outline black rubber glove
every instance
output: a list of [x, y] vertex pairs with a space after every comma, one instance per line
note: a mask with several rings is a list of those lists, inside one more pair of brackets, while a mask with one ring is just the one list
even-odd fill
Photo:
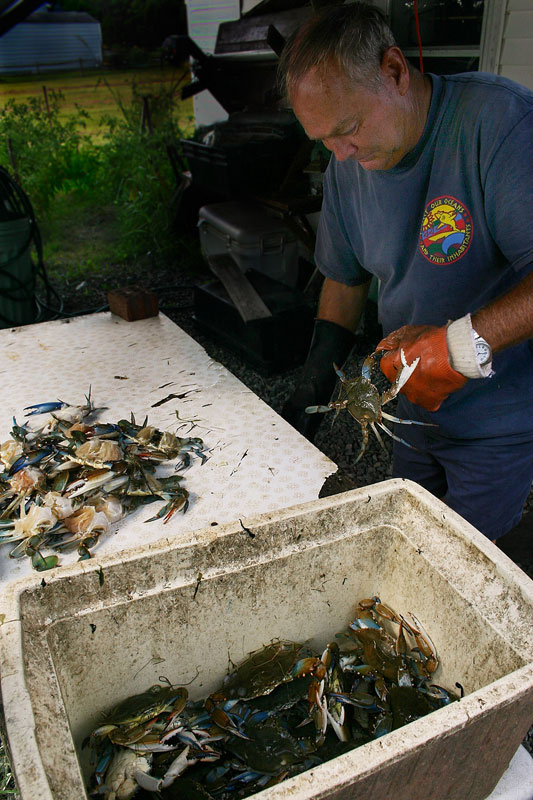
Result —
[[291, 397], [287, 400], [282, 409], [281, 416], [309, 440], [313, 441], [324, 415], [319, 413], [309, 414], [304, 411], [306, 407], [314, 405], [328, 405], [337, 379], [333, 364], [342, 367], [354, 345], [355, 337], [351, 331], [331, 321], [316, 319], [312, 340], [300, 383]]

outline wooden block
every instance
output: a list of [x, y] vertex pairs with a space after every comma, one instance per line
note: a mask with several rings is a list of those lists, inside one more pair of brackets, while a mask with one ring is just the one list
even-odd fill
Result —
[[158, 315], [158, 297], [154, 292], [137, 285], [131, 285], [115, 290], [109, 291], [107, 295], [110, 311], [128, 321], [135, 321]]

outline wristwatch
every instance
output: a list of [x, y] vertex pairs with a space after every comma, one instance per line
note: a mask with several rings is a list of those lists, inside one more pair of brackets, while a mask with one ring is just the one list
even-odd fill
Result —
[[492, 361], [492, 349], [486, 340], [479, 335], [476, 331], [472, 329], [473, 331], [477, 362], [480, 367], [485, 367], [490, 365]]

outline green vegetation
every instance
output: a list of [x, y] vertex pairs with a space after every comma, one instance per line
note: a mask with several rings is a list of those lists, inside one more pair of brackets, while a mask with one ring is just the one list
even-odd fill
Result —
[[166, 35], [186, 32], [185, 0], [62, 0], [61, 7], [64, 11], [74, 10], [87, 12], [100, 21], [104, 41], [109, 45], [121, 44], [126, 47], [138, 46], [147, 47], [159, 47]]
[[19, 796], [18, 790], [16, 790], [7, 755], [0, 739], [0, 800], [16, 800]]
[[[185, 63], [179, 66], [152, 67], [140, 70], [108, 70], [104, 69], [46, 73], [38, 75], [3, 76], [0, 80], [0, 108], [5, 107], [11, 100], [18, 104], [29, 103], [32, 99], [41, 100], [45, 105], [45, 89], [48, 96], [52, 93], [62, 96], [58, 113], [60, 121], [76, 115], [79, 109], [83, 109], [83, 132], [98, 144], [104, 132], [101, 123], [103, 117], [121, 115], [119, 103], [130, 105], [133, 100], [134, 90], [139, 95], [158, 96], [163, 92], [182, 85], [189, 80], [189, 66]], [[175, 99], [174, 113], [179, 120], [179, 126], [187, 136], [192, 133], [192, 99], [182, 102]]]
[[191, 102], [181, 103], [178, 94], [187, 72], [165, 69], [130, 75], [127, 93], [115, 73], [99, 76], [97, 84], [106, 98], [106, 112], [91, 120], [85, 106], [95, 90], [94, 77], [85, 83], [85, 97], [79, 77], [76, 86], [64, 77], [58, 81], [63, 89], [55, 88], [47, 78], [47, 92], [35, 92], [35, 82], [20, 81], [18, 97], [13, 92], [0, 109], [0, 163], [14, 174], [32, 202], [44, 240], [45, 260], [52, 278], [55, 269], [74, 278], [109, 268], [110, 264], [124, 264], [149, 253], [152, 261], [166, 263], [177, 246], [177, 217], [183, 185], [179, 141], [193, 130]]

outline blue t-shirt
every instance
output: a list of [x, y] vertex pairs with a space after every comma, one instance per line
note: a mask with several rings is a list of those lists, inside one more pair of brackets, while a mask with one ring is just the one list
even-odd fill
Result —
[[[332, 155], [325, 177], [323, 206], [317, 235], [316, 262], [323, 275], [350, 286], [366, 282], [372, 274], [380, 279], [379, 313], [385, 334], [406, 324], [443, 324], [478, 309], [516, 285], [533, 267], [533, 92], [507, 79], [481, 72], [447, 76], [431, 76], [433, 91], [427, 122], [418, 144], [394, 168], [384, 171], [366, 171], [355, 161], [338, 162]], [[453, 437], [508, 436], [523, 438], [533, 435], [533, 348], [530, 340], [493, 355], [494, 377], [472, 380], [446, 400], [438, 411], [431, 414], [413, 406], [416, 416], [438, 422], [442, 434]]]

